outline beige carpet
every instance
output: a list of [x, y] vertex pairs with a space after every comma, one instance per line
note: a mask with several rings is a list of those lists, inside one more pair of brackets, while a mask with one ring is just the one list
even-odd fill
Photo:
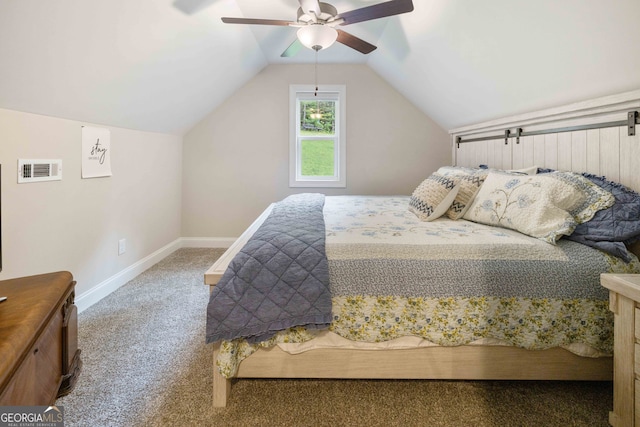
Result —
[[56, 403], [65, 407], [65, 426], [389, 426], [607, 426], [608, 411], [612, 408], [612, 384], [607, 382], [395, 381], [329, 380], [239, 380], [234, 383], [228, 408], [216, 409], [211, 408], [211, 348], [204, 344], [205, 312], [209, 291], [203, 283], [203, 273], [223, 251], [213, 249], [181, 249], [79, 315], [79, 341], [84, 364], [76, 389]]

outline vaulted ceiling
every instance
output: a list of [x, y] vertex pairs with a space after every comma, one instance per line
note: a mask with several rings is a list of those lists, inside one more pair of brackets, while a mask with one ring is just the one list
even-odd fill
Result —
[[[183, 134], [270, 63], [313, 63], [316, 53], [305, 48], [292, 58], [280, 58], [280, 54], [295, 39], [295, 28], [222, 24], [222, 16], [295, 20], [298, 0], [199, 0], [203, 7], [188, 14], [176, 7], [195, 0], [0, 0], [0, 108], [4, 108], [126, 128]], [[640, 88], [640, 57], [637, 46], [640, 35], [640, 0], [414, 0], [414, 12], [351, 25], [343, 29], [379, 47], [366, 56], [338, 43], [317, 54], [319, 64], [360, 63], [371, 68], [446, 130], [502, 116], [535, 110]], [[330, 0], [340, 13], [378, 3], [384, 0]]]

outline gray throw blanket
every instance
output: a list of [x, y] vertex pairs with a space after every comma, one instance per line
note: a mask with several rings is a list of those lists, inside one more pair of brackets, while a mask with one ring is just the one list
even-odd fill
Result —
[[211, 294], [207, 312], [206, 342], [244, 338], [253, 343], [268, 339], [281, 330], [296, 326], [304, 326], [308, 328], [325, 328], [330, 325], [332, 307], [327, 258], [325, 252], [325, 230], [323, 212], [324, 194], [300, 194], [291, 196], [275, 204], [271, 213], [232, 261]]

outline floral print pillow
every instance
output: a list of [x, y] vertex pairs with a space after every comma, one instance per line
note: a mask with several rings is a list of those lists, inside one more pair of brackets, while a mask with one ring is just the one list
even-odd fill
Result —
[[597, 211], [611, 207], [615, 200], [612, 194], [599, 187], [580, 175], [569, 172], [556, 172], [540, 175], [525, 175], [519, 176], [492, 171], [488, 175], [472, 204], [464, 215], [464, 219], [480, 223], [513, 229], [525, 234], [553, 244], [564, 235], [570, 235], [577, 225], [590, 220]]

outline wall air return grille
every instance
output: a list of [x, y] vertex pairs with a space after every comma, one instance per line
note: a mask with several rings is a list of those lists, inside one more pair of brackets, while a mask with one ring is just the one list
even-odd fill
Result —
[[62, 178], [62, 160], [60, 159], [49, 160], [35, 159], [18, 159], [18, 183], [22, 183], [48, 181], [61, 180]]

